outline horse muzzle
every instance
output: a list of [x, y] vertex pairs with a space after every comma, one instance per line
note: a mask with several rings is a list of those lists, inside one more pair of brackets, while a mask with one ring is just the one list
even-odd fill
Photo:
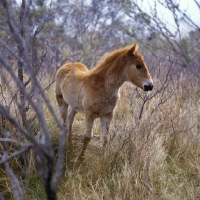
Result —
[[144, 85], [144, 91], [151, 91], [153, 88], [153, 84], [151, 83], [147, 85]]

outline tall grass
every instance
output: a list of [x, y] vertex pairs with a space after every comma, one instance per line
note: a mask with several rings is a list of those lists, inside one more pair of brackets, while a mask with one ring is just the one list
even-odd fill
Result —
[[[130, 87], [128, 83], [122, 86], [121, 95], [110, 130], [110, 139], [109, 144], [105, 152], [101, 151], [100, 143], [98, 137], [100, 132], [98, 119], [95, 123], [94, 128], [95, 136], [90, 144], [83, 162], [76, 162], [76, 158], [81, 150], [83, 132], [84, 132], [84, 114], [77, 114], [73, 128], [72, 146], [68, 147], [65, 167], [58, 191], [58, 199], [91, 200], [132, 200], [148, 200], [153, 199], [165, 200], [200, 199], [200, 124], [200, 99], [199, 80], [192, 77], [191, 79], [186, 73], [178, 78], [173, 76], [166, 82], [166, 89], [161, 91], [153, 98], [145, 103], [144, 109], [140, 121], [138, 118], [141, 108], [143, 102], [140, 96], [145, 95], [139, 91], [141, 95], [138, 94], [134, 87]], [[45, 195], [35, 169], [32, 152], [30, 153], [28, 161], [32, 160], [28, 178], [29, 182], [26, 194], [26, 199], [44, 199]], [[12, 199], [12, 193], [10, 188], [10, 184], [3, 167], [0, 167], [0, 187], [1, 193], [6, 194], [8, 199]], [[52, 140], [55, 152], [57, 153], [59, 137], [57, 128], [52, 120], [51, 115], [46, 112], [49, 127], [52, 131]], [[15, 171], [19, 176], [22, 172], [22, 184], [23, 184], [25, 173], [19, 157], [11, 162], [16, 166]], [[167, 72], [163, 72], [162, 77], [154, 76], [155, 91], [161, 86]], [[47, 93], [57, 110], [54, 94], [54, 86]]]

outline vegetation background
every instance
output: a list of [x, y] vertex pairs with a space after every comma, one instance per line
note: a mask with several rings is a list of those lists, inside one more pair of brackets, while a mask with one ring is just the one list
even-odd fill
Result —
[[[0, 199], [38, 199], [111, 200], [148, 200], [176, 200], [180, 199], [195, 200], [200, 199], [200, 99], [200, 53], [200, 24], [188, 14], [187, 9], [182, 9], [181, 1], [169, 0], [155, 0], [147, 13], [138, 0], [92, 0], [88, 1], [78, 0], [24, 0], [20, 1], [10, 0], [1, 0], [0, 5], [0, 133]], [[63, 61], [76, 62], [83, 62], [89, 69], [93, 68], [106, 53], [123, 46], [130, 45], [138, 42], [140, 46], [139, 51], [144, 57], [154, 80], [154, 90], [148, 93], [144, 93], [128, 83], [124, 84], [120, 91], [121, 95], [111, 127], [109, 144], [104, 154], [102, 154], [99, 139], [99, 120], [95, 122], [94, 130], [95, 136], [90, 144], [84, 161], [80, 163], [75, 161], [81, 148], [84, 125], [84, 114], [77, 114], [73, 128], [72, 146], [66, 146], [66, 128], [62, 125], [54, 95], [54, 79], [56, 71]], [[161, 7], [169, 12], [171, 21], [167, 23], [159, 12]], [[198, 0], [191, 0], [192, 4], [200, 11], [200, 4]]]

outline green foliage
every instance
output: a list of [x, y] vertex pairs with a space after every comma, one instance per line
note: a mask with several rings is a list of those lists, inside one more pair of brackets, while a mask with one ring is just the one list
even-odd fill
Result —
[[69, 53], [66, 51], [63, 52], [63, 57], [66, 58], [70, 57], [69, 56]]
[[186, 38], [183, 38], [181, 41], [182, 51], [183, 49], [184, 54], [184, 58], [186, 63], [190, 62], [189, 61], [189, 48], [187, 43]]
[[1, 37], [2, 36], [6, 36], [6, 32], [7, 31], [3, 30], [1, 31], [0, 32]]
[[135, 15], [135, 19], [141, 23], [143, 23], [145, 25], [150, 25], [151, 21], [151, 18], [150, 17], [147, 13], [143, 12], [144, 13], [140, 13]]
[[46, 195], [42, 184], [36, 171], [34, 173], [29, 176], [29, 188], [27, 192], [27, 199], [46, 199]]

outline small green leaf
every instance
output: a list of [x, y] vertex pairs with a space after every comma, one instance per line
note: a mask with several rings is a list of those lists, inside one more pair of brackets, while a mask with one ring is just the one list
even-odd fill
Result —
[[6, 31], [5, 30], [1, 30], [3, 31], [0, 31], [0, 35], [5, 36], [6, 35]]

